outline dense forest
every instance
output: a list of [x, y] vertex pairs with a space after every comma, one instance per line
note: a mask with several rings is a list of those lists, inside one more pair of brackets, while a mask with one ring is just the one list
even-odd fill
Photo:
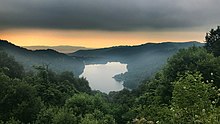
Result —
[[135, 89], [131, 91], [125, 89], [118, 92], [112, 92], [106, 94], [96, 91], [92, 91], [89, 86], [87, 81], [83, 78], [78, 78], [71, 72], [55, 72], [51, 70], [49, 66], [45, 65], [39, 66], [34, 66], [35, 71], [24, 71], [23, 66], [16, 62], [14, 58], [8, 55], [2, 50], [0, 50], [0, 124], [25, 124], [29, 123], [34, 124], [118, 124], [220, 124], [220, 104], [219, 100], [220, 96], [220, 53], [220, 28], [210, 30], [206, 37], [206, 43], [204, 47], [192, 47], [179, 50], [177, 53], [168, 59], [166, 65], [151, 78], [144, 81]]

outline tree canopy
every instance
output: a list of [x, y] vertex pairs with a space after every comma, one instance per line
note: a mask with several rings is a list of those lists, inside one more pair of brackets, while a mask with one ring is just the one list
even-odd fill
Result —
[[209, 52], [211, 52], [216, 56], [220, 56], [220, 26], [217, 26], [217, 29], [211, 29], [209, 33], [206, 34], [205, 41], [206, 42], [205, 47]]

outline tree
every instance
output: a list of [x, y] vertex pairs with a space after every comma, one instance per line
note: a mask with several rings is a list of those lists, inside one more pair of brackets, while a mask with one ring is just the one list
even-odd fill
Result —
[[219, 123], [219, 111], [216, 105], [219, 99], [217, 95], [218, 93], [217, 89], [210, 84], [207, 84], [202, 81], [203, 78], [201, 74], [197, 73], [192, 74], [188, 73], [187, 73], [181, 77], [178, 81], [174, 82], [174, 86], [172, 102], [171, 109], [170, 108], [172, 115], [172, 119], [169, 119], [174, 123], [197, 123], [212, 124]]
[[35, 122], [35, 124], [48, 124], [52, 123], [53, 118], [56, 113], [58, 112], [59, 108], [55, 107], [48, 106], [50, 107], [43, 107], [39, 113], [38, 112], [37, 118]]
[[81, 124], [115, 124], [115, 122], [114, 118], [110, 115], [106, 115], [100, 111], [98, 110], [93, 110], [95, 111], [91, 114], [86, 114], [84, 118], [81, 119]]
[[77, 119], [73, 113], [73, 112], [68, 110], [64, 108], [63, 108], [59, 109], [59, 110], [54, 116], [52, 122], [54, 124], [72, 124], [77, 123]]
[[170, 103], [170, 98], [171, 100], [173, 85], [172, 87], [171, 82], [178, 80], [179, 76], [183, 75], [187, 72], [189, 71], [194, 73], [198, 71], [201, 72], [204, 78], [204, 82], [211, 83], [220, 88], [220, 84], [218, 83], [220, 80], [220, 68], [219, 57], [214, 57], [213, 54], [207, 52], [207, 50], [203, 48], [193, 47], [190, 48], [186, 49], [182, 49], [168, 60], [167, 64], [163, 69], [160, 76], [159, 77], [159, 81], [153, 81], [158, 84], [157, 85], [156, 91], [159, 96], [161, 96], [162, 102], [165, 103]]
[[71, 84], [73, 84], [76, 89], [80, 92], [90, 93], [91, 91], [91, 87], [90, 89], [88, 81], [84, 78], [76, 78], [72, 72], [64, 71], [66, 72], [62, 72], [59, 76], [59, 80], [60, 82], [67, 81]]
[[32, 122], [35, 118], [36, 120], [37, 115], [41, 108], [42, 103], [39, 97], [37, 97], [36, 89], [32, 86], [27, 83], [21, 81], [17, 79], [11, 79], [6, 76], [2, 74], [0, 76], [0, 86], [2, 86], [4, 87], [1, 87], [0, 96], [0, 116], [3, 121], [6, 121], [13, 117], [18, 120], [22, 122], [27, 123]]
[[36, 119], [35, 124], [73, 124], [77, 123], [77, 119], [74, 114], [74, 112], [64, 107], [53, 107], [51, 106], [46, 108], [46, 107], [42, 109], [38, 115], [37, 120]]
[[3, 121], [1, 122], [0, 120], [0, 124], [23, 124], [18, 120], [17, 120], [12, 117], [13, 118], [11, 118], [7, 121], [4, 123]]
[[205, 47], [209, 52], [211, 52], [216, 56], [220, 56], [220, 26], [218, 26], [217, 29], [211, 29], [211, 30], [210, 32], [206, 34], [205, 41], [206, 42]]
[[81, 94], [76, 94], [69, 99], [67, 100], [65, 105], [67, 108], [71, 108], [76, 114], [77, 116], [81, 116], [81, 115], [83, 116], [88, 113], [94, 113], [92, 112], [96, 109], [102, 111], [103, 113], [107, 113], [108, 111], [108, 106], [106, 105], [106, 101], [101, 97], [102, 96], [98, 94], [94, 95], [94, 96], [83, 93], [79, 93]]
[[23, 66], [16, 62], [13, 57], [8, 56], [8, 54], [0, 50], [0, 68], [3, 68], [4, 73], [8, 76], [12, 78], [20, 78], [24, 75], [24, 71]]

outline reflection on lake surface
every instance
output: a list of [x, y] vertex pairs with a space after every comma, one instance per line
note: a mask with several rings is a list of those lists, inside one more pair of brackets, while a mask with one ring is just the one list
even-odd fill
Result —
[[122, 82], [118, 82], [113, 78], [115, 75], [127, 72], [127, 64], [122, 64], [119, 62], [109, 62], [106, 64], [97, 64], [85, 65], [85, 67], [84, 72], [79, 76], [81, 77], [85, 77], [89, 82], [90, 87], [94, 90], [99, 90], [103, 92], [108, 93], [111, 91], [118, 91], [123, 89], [124, 88], [122, 84], [124, 83]]

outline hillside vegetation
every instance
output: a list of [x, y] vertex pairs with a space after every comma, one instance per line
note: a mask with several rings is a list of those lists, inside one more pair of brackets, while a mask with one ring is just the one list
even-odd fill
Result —
[[167, 59], [176, 53], [179, 49], [186, 48], [194, 46], [203, 46], [204, 44], [198, 42], [194, 42], [176, 43], [167, 42], [165, 43], [149, 43], [141, 45], [135, 46], [122, 46], [107, 48], [91, 50], [82, 50], [75, 52], [69, 55], [74, 57], [81, 58], [86, 64], [101, 63], [105, 63], [109, 61], [115, 61], [128, 64], [128, 70], [125, 74], [117, 75], [116, 74], [115, 79], [120, 81], [124, 81], [124, 86], [129, 88], [132, 89], [136, 88], [140, 83], [142, 81], [145, 79], [150, 78], [166, 64]]
[[18, 62], [23, 65], [24, 69], [29, 71], [30, 70], [32, 69], [32, 66], [47, 65], [51, 67], [51, 69], [58, 72], [69, 71], [73, 72], [75, 75], [79, 75], [83, 72], [84, 66], [83, 62], [78, 59], [76, 59], [72, 57], [67, 56], [66, 54], [60, 53], [51, 49], [43, 50], [35, 50], [37, 51], [28, 50], [24, 48], [17, 46], [5, 40], [0, 40], [0, 49], [4, 50], [9, 56], [13, 56], [17, 62], [18, 60]]
[[135, 89], [143, 80], [152, 78], [158, 70], [159, 71], [166, 63], [167, 59], [176, 53], [179, 49], [183, 48], [187, 48], [193, 46], [203, 46], [204, 44], [196, 42], [174, 43], [169, 42], [165, 43], [149, 43], [141, 45], [135, 46], [122, 46], [107, 48], [91, 50], [81, 50], [68, 55], [55, 51], [51, 49], [41, 50], [37, 50], [33, 51], [15, 45], [9, 42], [4, 40], [0, 40], [0, 49], [4, 50], [9, 56], [13, 56], [17, 62], [18, 61], [24, 67], [25, 71], [30, 71], [30, 70], [34, 71], [32, 66], [39, 66], [43, 65], [45, 66], [49, 66], [52, 71], [59, 72], [68, 71], [73, 72], [75, 76], [79, 76], [83, 71], [85, 67], [85, 64], [97, 64], [101, 63], [101, 64], [109, 62], [115, 61], [128, 64], [127, 69], [128, 67], [128, 72], [114, 76], [114, 78], [120, 82], [124, 80], [124, 86], [131, 89]]
[[[8, 56], [4, 51], [0, 51], [0, 55], [1, 59], [0, 64], [0, 123], [3, 124], [53, 124], [220, 124], [220, 83], [220, 56], [214, 52], [220, 50], [215, 45], [220, 42], [220, 37], [214, 41], [214, 46], [210, 45], [208, 51], [206, 47], [193, 47], [182, 49], [168, 59], [167, 64], [159, 71], [155, 75], [152, 79], [143, 81], [137, 89], [130, 91], [125, 89], [118, 92], [110, 92], [108, 95], [97, 91], [91, 91], [86, 79], [74, 77], [73, 73], [69, 72], [56, 73], [52, 71], [46, 66], [35, 66], [35, 72], [24, 72], [21, 65], [15, 61], [13, 57]], [[205, 46], [211, 41], [207, 40]], [[214, 35], [210, 34], [210, 38]], [[220, 29], [215, 29], [219, 31]]]

